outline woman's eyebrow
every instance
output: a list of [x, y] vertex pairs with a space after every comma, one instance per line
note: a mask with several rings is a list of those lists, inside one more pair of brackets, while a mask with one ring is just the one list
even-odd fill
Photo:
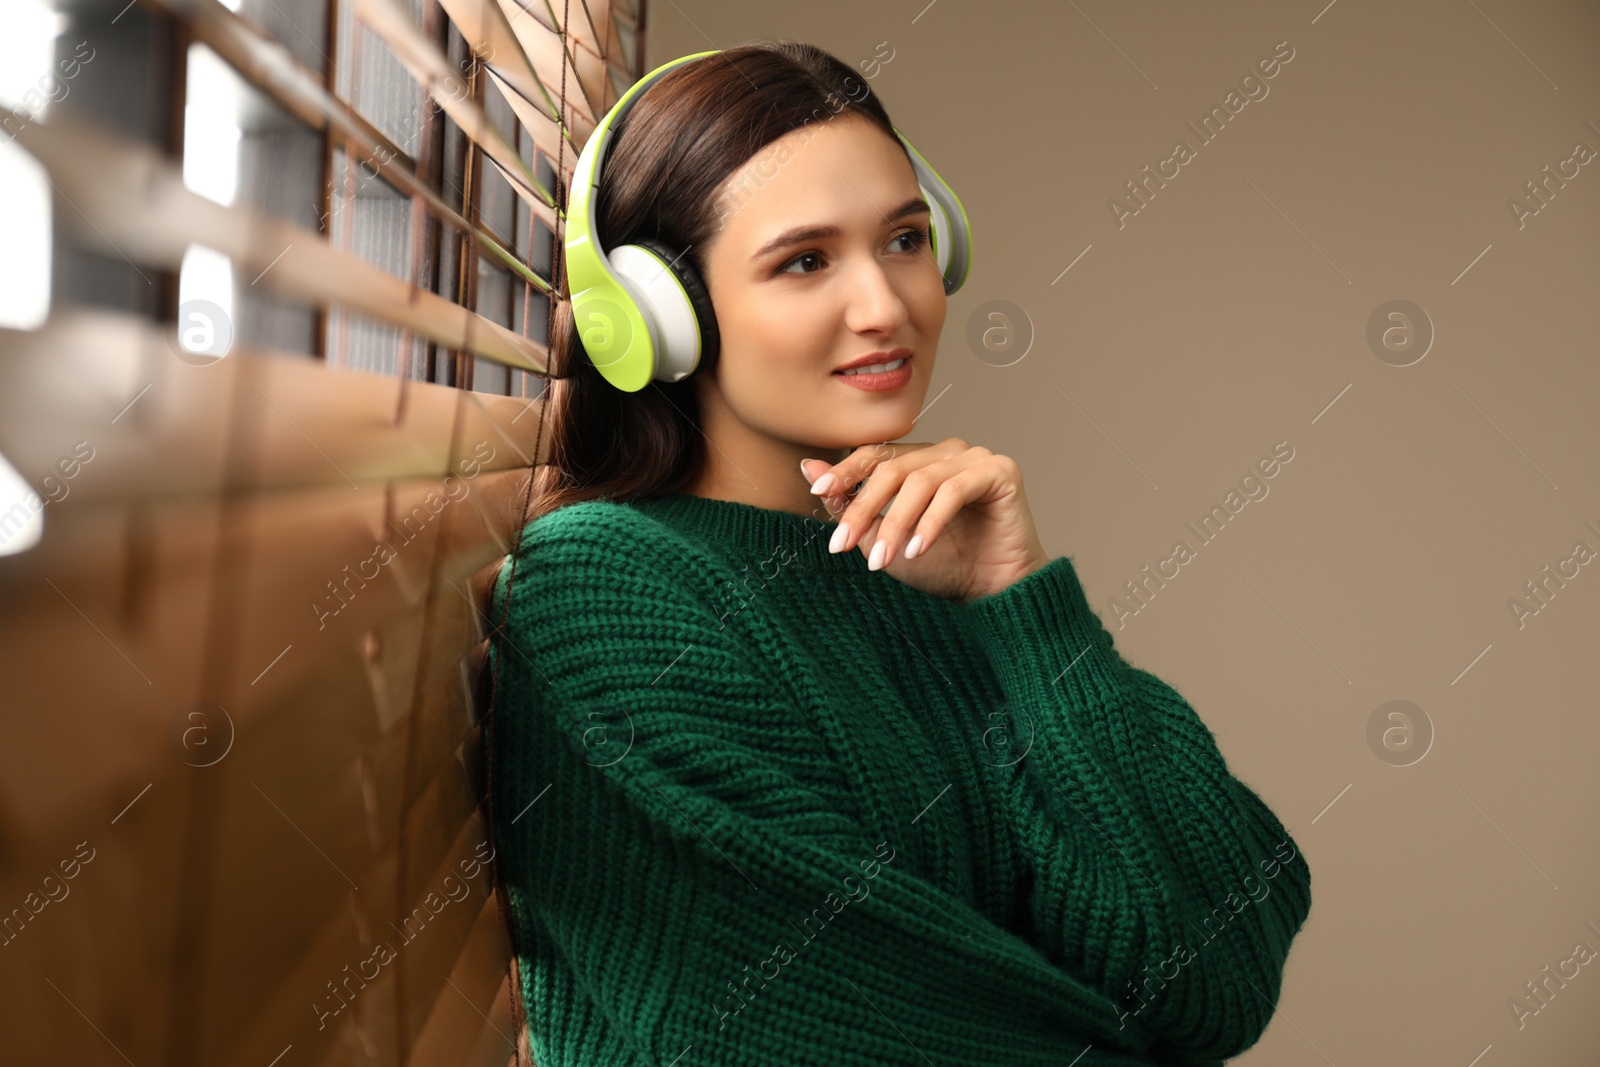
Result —
[[[793, 228], [784, 232], [766, 243], [752, 255], [751, 259], [757, 259], [787, 246], [841, 235], [840, 227], [833, 225], [812, 225]], [[932, 213], [924, 197], [916, 196], [903, 203], [885, 216], [885, 220], [891, 223], [911, 215]]]

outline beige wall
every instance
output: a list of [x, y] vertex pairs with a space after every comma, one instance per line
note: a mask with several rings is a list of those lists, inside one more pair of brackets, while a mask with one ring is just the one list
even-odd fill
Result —
[[[1600, 1057], [1600, 961], [1586, 966], [1519, 1027], [1508, 1001], [1573, 955], [1576, 941], [1600, 951], [1595, 637], [1600, 636], [1600, 559], [1588, 565], [1520, 625], [1509, 605], [1581, 543], [1600, 553], [1596, 343], [1600, 161], [1579, 163], [1600, 149], [1600, 10], [1590, 3], [1232, 4], [1218, 10], [1104, 4], [741, 3], [677, 0], [651, 6], [648, 63], [768, 35], [812, 41], [851, 63], [894, 52], [872, 81], [899, 127], [962, 196], [975, 232], [975, 268], [951, 302], [932, 394], [949, 385], [915, 438], [963, 437], [1019, 459], [1047, 548], [1071, 556], [1125, 656], [1175, 684], [1212, 728], [1235, 772], [1265, 796], [1305, 850], [1314, 872], [1313, 910], [1289, 960], [1279, 1018], [1238, 1065], [1579, 1065]], [[998, 299], [1023, 309], [1036, 335], [1024, 359], [976, 355], [966, 327]], [[1436, 334], [1427, 352], [1378, 356], [1367, 340], [1369, 319], [1392, 299], [1420, 306]], [[1209, 144], [1188, 127], [1211, 111], [1282, 41], [1290, 58]], [[1134, 216], [1118, 221], [1108, 204], [1184, 139], [1194, 155]], [[1431, 726], [1432, 743], [1389, 754], [1369, 737], [1393, 700], [1411, 701]], [[1123, 584], [1168, 558], [1182, 539], [1194, 554], [1136, 616]], [[1257, 494], [1209, 544], [1185, 527], [1241, 486]], [[1575, 175], [1521, 222], [1508, 203], [1546, 168]], [[1283, 441], [1293, 457], [1253, 483], [1246, 476]]]

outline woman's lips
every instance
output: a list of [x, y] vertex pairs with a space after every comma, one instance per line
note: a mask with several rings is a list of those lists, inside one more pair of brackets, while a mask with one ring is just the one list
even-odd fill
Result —
[[899, 367], [893, 370], [875, 373], [865, 372], [847, 374], [835, 371], [833, 375], [847, 384], [863, 391], [885, 391], [901, 388], [910, 382], [912, 375], [912, 357], [905, 357]]

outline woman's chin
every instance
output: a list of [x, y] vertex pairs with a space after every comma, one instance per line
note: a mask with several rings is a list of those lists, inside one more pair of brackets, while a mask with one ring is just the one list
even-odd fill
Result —
[[877, 417], [864, 418], [851, 421], [849, 425], [838, 432], [816, 440], [816, 448], [855, 449], [869, 444], [897, 441], [912, 433], [915, 428], [916, 411], [912, 410], [909, 414], [902, 417], [887, 417], [888, 413], [876, 413]]

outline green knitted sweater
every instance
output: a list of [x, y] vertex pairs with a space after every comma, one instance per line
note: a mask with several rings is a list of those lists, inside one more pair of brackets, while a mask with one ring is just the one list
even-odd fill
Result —
[[[490, 744], [494, 831], [538, 1067], [877, 1065], [1216, 1065], [1256, 1043], [1273, 1014], [1290, 945], [1310, 910], [1310, 867], [1260, 796], [1232, 775], [1208, 728], [1175, 689], [1121, 657], [1064, 556], [997, 593], [962, 604], [926, 595], [867, 567], [861, 552], [827, 553], [833, 523], [735, 502], [676, 494], [627, 502], [595, 501], [566, 506], [528, 524], [519, 540], [504, 647], [490, 652], [500, 677]], [[511, 565], [496, 583], [490, 618], [499, 620]]]

